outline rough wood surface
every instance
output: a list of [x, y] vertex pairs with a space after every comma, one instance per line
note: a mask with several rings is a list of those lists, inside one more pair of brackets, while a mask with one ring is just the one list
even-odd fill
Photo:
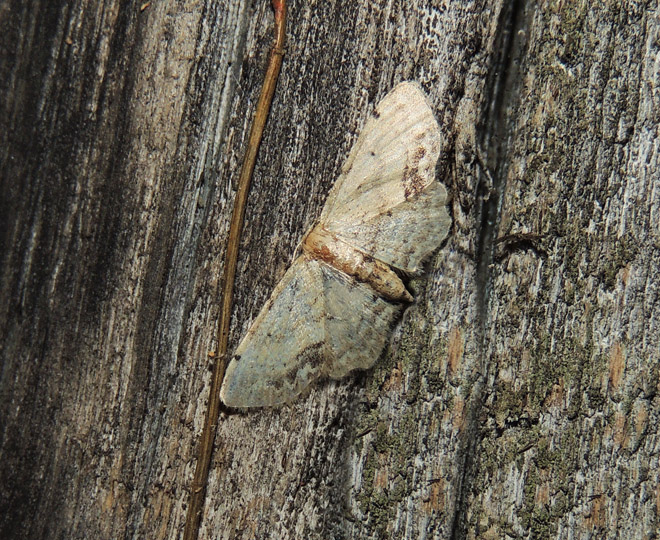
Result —
[[503, 106], [507, 138], [498, 140], [500, 156], [498, 176], [505, 178], [500, 230], [501, 235], [533, 233], [539, 240], [518, 245], [493, 266], [487, 337], [488, 378], [479, 469], [470, 495], [468, 537], [657, 538], [660, 533], [660, 399], [658, 395], [660, 347], [660, 160], [659, 23], [657, 3], [621, 3], [550, 6], [535, 12], [529, 5], [519, 16], [524, 32], [517, 34], [513, 51], [518, 70], [509, 77], [517, 82]]
[[[660, 21], [656, 2], [360, 2], [291, 1], [287, 54], [253, 182], [236, 288], [232, 342], [234, 346], [289, 263], [302, 233], [313, 223], [346, 155], [373, 105], [399, 80], [416, 79], [427, 89], [446, 140], [438, 172], [452, 195], [453, 231], [445, 247], [430, 262], [427, 278], [412, 281], [418, 302], [407, 311], [388, 352], [370, 372], [319, 387], [288, 409], [221, 416], [200, 538], [655, 538], [660, 525], [659, 398], [660, 363], [658, 119]], [[0, 7], [0, 217], [2, 280], [0, 287], [0, 538], [177, 538], [181, 535], [210, 377], [207, 351], [212, 350], [219, 307], [217, 294], [235, 181], [272, 36], [271, 2], [191, 1], [149, 3], [9, 0]], [[484, 168], [476, 165], [480, 147], [496, 184], [489, 198]]]

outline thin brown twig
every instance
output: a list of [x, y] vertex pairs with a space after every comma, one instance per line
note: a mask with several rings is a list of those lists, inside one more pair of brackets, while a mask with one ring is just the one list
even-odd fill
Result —
[[243, 224], [248, 193], [259, 147], [279, 74], [284, 51], [286, 13], [286, 0], [272, 0], [275, 23], [275, 38], [251, 129], [239, 179], [231, 221], [226, 251], [222, 295], [222, 305], [218, 329], [217, 346], [214, 356], [215, 362], [207, 411], [198, 452], [198, 457], [189, 502], [183, 540], [196, 540], [198, 537], [209, 471], [220, 408], [220, 399], [219, 394], [226, 367], [228, 343], [233, 297], [233, 288], [237, 265], [239, 242]]

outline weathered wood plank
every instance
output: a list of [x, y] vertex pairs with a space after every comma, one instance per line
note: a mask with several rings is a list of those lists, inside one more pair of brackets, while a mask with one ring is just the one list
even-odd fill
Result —
[[655, 538], [660, 528], [659, 406], [658, 389], [660, 339], [658, 217], [660, 209], [658, 164], [658, 30], [657, 3], [579, 3], [547, 3], [534, 10], [530, 4], [520, 18], [516, 52], [519, 72], [512, 75], [505, 124], [510, 137], [501, 143], [499, 175], [506, 178], [502, 211], [501, 234], [532, 233], [540, 238], [508, 253], [493, 267], [493, 292], [489, 312], [489, 379], [481, 458], [470, 507], [470, 538], [534, 537], [545, 538]]
[[[291, 2], [287, 54], [255, 174], [239, 266], [232, 340], [235, 344], [288, 265], [298, 241], [320, 212], [324, 199], [372, 106], [399, 80], [416, 79], [427, 89], [446, 139], [438, 171], [452, 194], [453, 231], [445, 247], [429, 262], [429, 276], [412, 282], [418, 301], [407, 312], [385, 357], [368, 373], [319, 387], [288, 409], [222, 416], [200, 538], [353, 538], [652, 537], [658, 525], [658, 429], [657, 186], [657, 4], [651, 3], [399, 2]], [[270, 2], [151, 2], [147, 7], [117, 2], [36, 2], [10, 1], [0, 8], [0, 169], [1, 173], [0, 396], [0, 537], [9, 538], [176, 538], [181, 534], [210, 379], [207, 351], [212, 349], [218, 312], [217, 297], [233, 189], [272, 36]], [[475, 157], [483, 146], [499, 191], [483, 204], [485, 176]], [[495, 222], [501, 235], [532, 232], [541, 238], [494, 245]]]
[[[173, 426], [192, 448], [194, 433], [181, 427], [182, 414], [175, 419], [164, 415], [186, 387], [178, 373], [180, 336], [185, 333], [193, 271], [212, 190], [211, 177], [204, 177], [207, 155], [219, 154], [223, 125], [229, 115], [228, 96], [243, 52], [246, 9], [241, 3], [204, 5], [198, 2], [152, 3], [143, 12], [135, 2], [54, 2], [6, 3], [2, 10], [3, 50], [2, 149], [3, 228], [2, 331], [2, 504], [4, 509], [0, 535], [5, 538], [79, 538], [158, 537], [160, 530], [172, 535], [180, 523], [168, 523], [165, 510], [161, 522], [144, 524], [146, 495], [169, 487], [172, 480], [158, 476], [162, 456], [172, 449], [157, 446], [159, 433]], [[198, 343], [200, 357], [208, 343]]]

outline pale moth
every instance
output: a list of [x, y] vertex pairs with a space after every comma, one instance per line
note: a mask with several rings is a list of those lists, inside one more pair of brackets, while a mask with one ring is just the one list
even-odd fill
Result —
[[274, 406], [289, 403], [305, 391], [311, 383], [321, 378], [340, 379], [353, 370], [370, 368], [385, 348], [395, 321], [412, 298], [399, 276], [421, 274], [421, 263], [439, 246], [448, 233], [450, 220], [446, 207], [447, 194], [444, 186], [435, 180], [435, 168], [440, 148], [440, 131], [424, 92], [416, 82], [402, 82], [384, 97], [363, 129], [329, 195], [318, 222], [302, 239], [302, 252], [282, 278], [241, 342], [227, 368], [220, 399], [228, 406], [240, 408]]

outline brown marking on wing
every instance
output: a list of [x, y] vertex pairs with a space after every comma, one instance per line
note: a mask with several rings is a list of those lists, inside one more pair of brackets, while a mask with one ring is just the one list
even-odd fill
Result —
[[325, 363], [325, 358], [323, 352], [323, 348], [326, 342], [323, 341], [306, 346], [296, 357], [296, 364], [310, 364], [314, 370], [321, 368]]
[[314, 255], [316, 259], [320, 260], [334, 267], [338, 267], [340, 264], [335, 254], [329, 248], [327, 245], [322, 245], [318, 246], [314, 245], [315, 249], [312, 251], [310, 250]]
[[426, 188], [424, 179], [419, 172], [419, 164], [421, 160], [426, 154], [426, 149], [420, 145], [414, 152], [412, 157], [406, 165], [404, 171], [402, 182], [404, 189], [404, 196], [406, 200], [408, 200], [417, 196]]
[[418, 163], [426, 154], [426, 149], [423, 147], [418, 147], [413, 156], [413, 161], [417, 162]]
[[286, 382], [290, 387], [295, 388], [295, 384], [300, 368], [310, 364], [312, 371], [316, 372], [318, 376], [322, 374], [322, 369], [326, 362], [323, 352], [324, 342], [319, 342], [306, 347], [296, 355], [295, 361], [292, 368], [287, 371], [283, 377], [268, 382], [268, 386], [281, 390]]

